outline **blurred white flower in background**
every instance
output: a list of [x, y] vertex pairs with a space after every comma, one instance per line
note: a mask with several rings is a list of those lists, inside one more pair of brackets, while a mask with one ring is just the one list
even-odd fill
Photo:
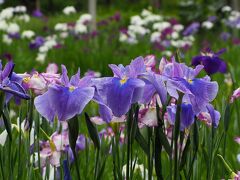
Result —
[[17, 33], [20, 31], [20, 28], [18, 24], [14, 23], [10, 23], [8, 27], [7, 32], [12, 34]]
[[177, 24], [173, 26], [173, 29], [178, 32], [182, 31], [184, 28], [185, 27], [181, 24]]
[[26, 13], [27, 10], [25, 6], [17, 6], [14, 8], [14, 12], [21, 13]]
[[83, 24], [79, 23], [78, 22], [75, 26], [75, 33], [87, 33], [87, 26]]
[[56, 31], [67, 31], [68, 29], [68, 27], [66, 23], [57, 23], [54, 28]]
[[45, 62], [46, 54], [44, 53], [38, 53], [36, 60], [37, 61], [41, 63], [44, 63]]
[[4, 2], [4, 0], [0, 0], [0, 4], [3, 4]]
[[6, 21], [4, 20], [0, 20], [0, 30], [5, 31], [7, 31], [8, 25]]
[[172, 56], [172, 52], [167, 50], [165, 51], [163, 51], [162, 54], [164, 56], [171, 57]]
[[22, 14], [24, 15], [17, 16], [17, 19], [21, 20], [27, 23], [28, 22], [30, 21], [30, 16], [26, 14]]
[[9, 37], [7, 34], [4, 34], [2, 38], [2, 40], [5, 44], [10, 45], [12, 43], [12, 39], [10, 38]]
[[140, 16], [136, 15], [134, 16], [132, 16], [130, 20], [130, 23], [133, 25], [139, 25], [140, 26], [144, 24], [144, 22], [142, 18]]
[[208, 21], [204, 21], [203, 23], [202, 21], [202, 27], [207, 29], [211, 29], [212, 28], [214, 24], [212, 22]]
[[11, 19], [13, 17], [14, 13], [14, 8], [13, 7], [9, 7], [4, 9], [3, 9], [0, 14], [0, 19]]
[[150, 32], [148, 29], [142, 26], [138, 25], [130, 25], [128, 28], [129, 31], [136, 34], [142, 35], [142, 36]]
[[160, 39], [161, 33], [159, 32], [153, 32], [151, 35], [150, 40], [152, 43], [154, 42], [158, 42], [162, 39]]
[[63, 9], [63, 13], [66, 15], [68, 15], [76, 13], [76, 8], [75, 10], [74, 6], [68, 6]]
[[168, 22], [158, 22], [153, 24], [153, 29], [160, 31], [161, 31], [171, 26], [172, 25]]
[[233, 9], [229, 6], [225, 6], [223, 7], [222, 8], [222, 12], [228, 12], [232, 10]]
[[90, 22], [92, 20], [92, 16], [89, 14], [82, 14], [77, 21], [77, 24], [84, 24]]
[[31, 30], [26, 30], [22, 32], [22, 36], [20, 36], [24, 39], [32, 39], [35, 35], [35, 33]]

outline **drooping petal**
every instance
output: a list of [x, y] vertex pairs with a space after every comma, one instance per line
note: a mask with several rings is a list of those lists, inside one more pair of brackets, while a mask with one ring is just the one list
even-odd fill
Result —
[[[34, 99], [34, 104], [36, 109], [41, 115], [42, 116], [48, 120], [48, 121], [53, 122], [55, 115], [55, 110], [54, 105], [51, 99], [51, 91], [52, 90], [48, 91], [42, 95], [38, 96]], [[54, 102], [57, 103], [59, 102]], [[51, 90], [51, 87], [50, 88]]]
[[183, 131], [184, 129], [189, 127], [189, 126], [193, 124], [194, 120], [194, 114], [192, 109], [192, 105], [190, 104], [185, 104], [184, 102], [181, 106], [181, 116], [180, 114], [181, 118], [180, 129], [181, 130]]
[[62, 121], [68, 120], [75, 116], [76, 114], [80, 114], [84, 108], [94, 96], [94, 88], [90, 87], [82, 88], [77, 88], [71, 92], [70, 91], [67, 87], [62, 87], [60, 88], [52, 88], [48, 90], [52, 93], [49, 94], [52, 102], [50, 103], [55, 103], [54, 108], [55, 106], [55, 113], [56, 113], [59, 120]]
[[190, 100], [193, 107], [193, 110], [195, 114], [197, 114], [205, 109], [207, 104], [215, 99], [216, 96], [218, 91], [218, 86], [217, 82], [212, 82], [206, 81], [202, 79], [195, 79], [191, 82], [193, 83], [189, 83], [188, 87], [192, 93], [192, 95], [189, 95]]
[[123, 84], [119, 81], [122, 81], [118, 78], [113, 78], [112, 81], [112, 83], [106, 86], [107, 96], [107, 104], [112, 111], [115, 116], [119, 117], [127, 113], [132, 103], [133, 93], [136, 87], [137, 88], [144, 87], [145, 83], [141, 80], [132, 78], [129, 79], [124, 83]]
[[213, 106], [210, 104], [209, 105], [208, 103], [207, 108], [211, 117], [212, 125], [215, 129], [216, 127], [217, 129], [219, 122], [221, 116], [219, 112], [215, 110]]

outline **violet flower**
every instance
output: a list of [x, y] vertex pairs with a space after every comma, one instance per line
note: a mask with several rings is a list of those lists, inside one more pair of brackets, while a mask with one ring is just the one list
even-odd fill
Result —
[[193, 57], [192, 61], [192, 65], [195, 66], [202, 64], [204, 67], [204, 69], [208, 75], [210, 75], [218, 72], [222, 73], [226, 73], [227, 69], [227, 65], [226, 64], [219, 56], [227, 50], [225, 49], [223, 49], [219, 51], [216, 53], [213, 52], [209, 49], [207, 49], [206, 52], [201, 53], [201, 55]]
[[188, 26], [183, 32], [184, 37], [185, 36], [188, 36], [194, 34], [198, 31], [200, 27], [200, 23], [198, 22], [194, 22]]
[[[193, 105], [184, 103], [182, 104], [181, 104], [180, 121], [180, 130], [183, 131], [184, 131], [184, 129], [189, 127], [189, 126], [193, 124], [194, 120], [194, 113], [192, 107], [192, 106]], [[176, 115], [177, 106], [175, 105], [171, 105], [173, 106], [167, 106], [168, 119], [170, 124], [174, 126]]]
[[146, 72], [146, 68], [144, 64], [144, 59], [141, 57], [139, 57], [134, 60], [129, 65], [125, 67], [122, 65], [114, 65], [112, 64], [108, 66], [112, 69], [115, 77], [96, 78], [94, 82], [96, 89], [94, 99], [99, 105], [99, 112], [101, 116], [106, 122], [110, 122], [113, 116], [120, 117], [128, 112], [132, 104], [137, 103], [142, 97], [145, 84], [143, 80], [139, 79], [138, 76]]
[[62, 69], [61, 84], [53, 84], [48, 86], [48, 91], [41, 95], [35, 98], [34, 103], [37, 111], [44, 117], [52, 123], [54, 118], [56, 115], [59, 121], [65, 121], [70, 119], [76, 115], [81, 113], [85, 107], [94, 96], [94, 89], [91, 85], [91, 78], [87, 77], [80, 79], [80, 70], [78, 70], [77, 74], [71, 77], [70, 82], [67, 73], [66, 66], [62, 65]]
[[40, 47], [44, 44], [45, 41], [43, 37], [39, 36], [38, 36], [29, 44], [29, 48], [32, 49], [36, 49]]
[[210, 102], [214, 100], [217, 94], [218, 90], [218, 86], [217, 82], [212, 82], [210, 81], [210, 77], [207, 76], [203, 78], [196, 78], [196, 77], [203, 68], [203, 66], [201, 65], [197, 65], [195, 69], [188, 67], [184, 64], [173, 61], [172, 63], [169, 63], [165, 65], [163, 74], [166, 78], [167, 82], [167, 90], [170, 96], [176, 98], [177, 100], [179, 96], [178, 93], [179, 92], [183, 93], [183, 103], [191, 104], [193, 109], [194, 114], [198, 114], [202, 111], [206, 111], [207, 106]]
[[11, 61], [10, 61], [4, 66], [6, 67], [2, 68], [2, 64], [0, 61], [0, 90], [4, 91], [6, 94], [5, 104], [6, 102], [7, 104], [14, 95], [16, 103], [20, 103], [20, 98], [25, 99], [30, 99], [30, 96], [26, 94], [26, 93], [24, 89], [21, 84], [22, 82], [22, 78], [17, 75], [17, 74], [13, 72], [14, 67], [14, 63]]

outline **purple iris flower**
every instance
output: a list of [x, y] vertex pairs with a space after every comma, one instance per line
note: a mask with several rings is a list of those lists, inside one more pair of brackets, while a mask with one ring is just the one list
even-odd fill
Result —
[[198, 31], [200, 27], [200, 23], [198, 22], [194, 22], [188, 26], [183, 32], [184, 37], [185, 36], [188, 36], [194, 34]]
[[36, 49], [40, 47], [44, 44], [45, 41], [43, 37], [39, 36], [38, 36], [30, 43], [29, 48], [32, 49]]
[[43, 13], [38, 9], [37, 9], [33, 11], [32, 16], [35, 17], [39, 18], [43, 16]]
[[223, 32], [220, 34], [220, 38], [224, 41], [230, 40], [229, 39], [231, 36], [231, 34], [227, 32]]
[[22, 81], [22, 78], [17, 75], [17, 74], [13, 72], [14, 67], [14, 63], [11, 61], [9, 61], [5, 66], [3, 69], [1, 61], [0, 63], [0, 90], [4, 91], [6, 94], [5, 104], [6, 103], [8, 103], [10, 99], [14, 96], [15, 100], [17, 104], [20, 102], [20, 98], [25, 99], [30, 99], [30, 96], [26, 94], [25, 90], [24, 89], [21, 85]]
[[125, 67], [122, 65], [114, 65], [112, 64], [108, 66], [112, 69], [115, 77], [97, 78], [94, 81], [96, 88], [94, 99], [99, 105], [99, 112], [104, 121], [110, 122], [113, 116], [120, 117], [128, 112], [132, 104], [137, 102], [141, 100], [144, 90], [145, 82], [139, 78], [140, 75], [146, 72], [146, 68], [144, 64], [144, 60], [143, 57], [139, 57], [134, 60], [129, 65]]
[[14, 39], [20, 39], [20, 34], [18, 33], [9, 33], [8, 36], [9, 38]]
[[195, 69], [188, 67], [184, 64], [182, 63], [178, 63], [173, 61], [172, 63], [169, 63], [165, 66], [163, 74], [166, 78], [167, 84], [167, 90], [170, 96], [175, 98], [178, 99], [179, 95], [178, 96], [178, 91], [182, 93], [183, 93], [183, 98], [182, 103], [184, 103], [191, 104], [194, 114], [197, 114], [201, 112], [206, 110], [206, 107], [209, 103], [210, 102], [214, 100], [217, 94], [218, 90], [218, 86], [217, 82], [212, 82], [210, 81], [210, 77], [207, 76], [203, 78], [196, 78], [196, 77], [203, 68], [203, 66], [201, 65], [197, 65]]
[[61, 84], [56, 84], [48, 86], [48, 91], [41, 95], [35, 98], [34, 104], [38, 112], [44, 117], [51, 122], [53, 122], [54, 117], [57, 116], [58, 120], [61, 121], [69, 120], [76, 115], [81, 113], [85, 107], [94, 96], [94, 89], [91, 85], [91, 78], [87, 77], [80, 79], [80, 70], [78, 70], [77, 74], [71, 77], [70, 82], [67, 73], [66, 66], [62, 65], [62, 69]]
[[[183, 131], [184, 131], [184, 129], [189, 127], [189, 126], [193, 124], [194, 120], [194, 113], [193, 111], [192, 106], [193, 105], [184, 103], [182, 104], [181, 104], [180, 121], [180, 130]], [[177, 106], [175, 105], [171, 105], [173, 106], [167, 106], [167, 111], [169, 123], [172, 125], [174, 125], [175, 121], [176, 113]]]
[[227, 69], [227, 65], [226, 64], [219, 56], [226, 51], [226, 49], [222, 49], [216, 53], [212, 52], [209, 48], [205, 52], [200, 55], [193, 57], [192, 61], [192, 65], [195, 66], [202, 64], [204, 67], [204, 69], [208, 75], [210, 75], [218, 72], [222, 73], [226, 73]]

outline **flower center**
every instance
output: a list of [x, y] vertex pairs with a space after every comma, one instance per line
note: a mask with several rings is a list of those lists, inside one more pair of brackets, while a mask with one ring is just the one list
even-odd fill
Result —
[[120, 81], [121, 86], [122, 85], [126, 83], [128, 79], [125, 75]]
[[191, 84], [193, 83], [192, 79], [188, 79], [187, 81]]
[[70, 93], [71, 92], [75, 90], [75, 87], [74, 86], [70, 86], [69, 89]]
[[23, 82], [26, 83], [28, 83], [30, 81], [30, 77], [25, 77], [27, 78], [23, 78]]

